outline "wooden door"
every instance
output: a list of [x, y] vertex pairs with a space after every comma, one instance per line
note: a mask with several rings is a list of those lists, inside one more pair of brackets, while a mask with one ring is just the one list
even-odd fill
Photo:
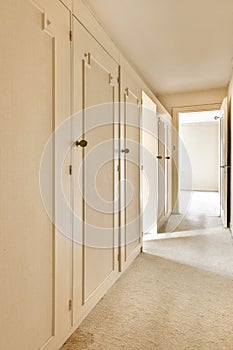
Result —
[[121, 82], [122, 100], [123, 101], [121, 113], [121, 147], [120, 151], [121, 163], [120, 171], [121, 177], [121, 220], [120, 249], [120, 266], [122, 271], [127, 266], [138, 253], [141, 247], [141, 241], [142, 231], [140, 213], [140, 134], [141, 112], [141, 91], [131, 77], [122, 69], [122, 78]]
[[229, 217], [230, 213], [230, 183], [229, 185], [230, 179], [230, 158], [229, 135], [230, 125], [228, 115], [228, 107], [227, 98], [225, 98], [222, 104], [221, 108], [220, 131], [220, 188], [221, 216], [224, 227], [228, 227], [230, 219]]
[[87, 141], [86, 147], [73, 147], [73, 183], [74, 208], [73, 237], [74, 241], [73, 254], [73, 293], [74, 299], [73, 322], [77, 325], [81, 320], [111, 285], [116, 277], [118, 270], [118, 212], [114, 213], [117, 181], [118, 143], [114, 141], [118, 139], [118, 106], [114, 103], [119, 101], [118, 88], [118, 65], [74, 17], [73, 22], [73, 83], [74, 87], [73, 102], [73, 112], [77, 113], [74, 119], [72, 128], [73, 142], [82, 139]]
[[160, 118], [159, 117], [158, 125], [159, 135], [158, 156], [159, 161], [158, 164], [159, 164], [158, 169], [158, 220], [161, 220], [165, 215], [165, 207], [166, 185], [165, 178], [166, 180], [165, 167], [165, 141], [166, 143], [165, 136], [165, 125], [164, 121]]
[[[47, 214], [42, 202], [39, 184], [39, 174], [41, 158], [44, 148], [55, 127], [70, 115], [70, 82], [69, 78], [70, 64], [70, 44], [69, 40], [70, 20], [70, 12], [58, 1], [53, 0], [47, 1], [14, 1], [0, 2], [0, 20], [1, 82], [2, 90], [1, 97], [0, 160], [1, 164], [0, 181], [1, 202], [0, 207], [0, 225], [1, 239], [0, 258], [1, 290], [0, 294], [1, 316], [0, 326], [1, 330], [0, 349], [21, 350], [54, 349], [70, 331], [71, 317], [69, 309], [69, 301], [71, 293], [71, 240], [56, 229]], [[47, 197], [50, 203], [50, 209], [55, 208], [55, 217], [58, 207], [54, 197], [55, 189], [54, 177], [55, 161], [53, 156], [44, 174], [50, 185], [47, 189]], [[64, 168], [64, 184], [69, 183], [68, 168]], [[64, 133], [64, 142], [70, 145], [70, 133]], [[64, 217], [68, 230], [70, 225], [70, 217]], [[50, 151], [53, 155], [56, 148], [56, 141]]]

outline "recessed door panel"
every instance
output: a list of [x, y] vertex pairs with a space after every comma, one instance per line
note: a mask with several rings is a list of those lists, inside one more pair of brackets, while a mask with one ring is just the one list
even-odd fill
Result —
[[[89, 131], [85, 127], [85, 119], [84, 122], [84, 138], [88, 141], [88, 145], [85, 151], [84, 168], [84, 195], [87, 200], [84, 204], [85, 220], [84, 232], [85, 238], [84, 244], [86, 243], [85, 249], [84, 290], [84, 298], [87, 299], [94, 291], [108, 276], [114, 269], [114, 215], [113, 211], [114, 199], [114, 112], [109, 117], [109, 124], [100, 126]], [[89, 108], [96, 105], [106, 103], [114, 103], [114, 97], [115, 90], [110, 81], [110, 72], [99, 62], [95, 61], [94, 57], [90, 56], [90, 66], [85, 65], [84, 82], [85, 95], [84, 108]], [[95, 236], [94, 229], [97, 228], [108, 229], [111, 236], [110, 242], [110, 247], [101, 249], [101, 241], [94, 242], [94, 247], [90, 247], [88, 242], [92, 240], [91, 236]], [[101, 153], [105, 151], [109, 147], [111, 148], [109, 154], [112, 159], [106, 164], [101, 164], [99, 170], [93, 161], [88, 159], [88, 154], [92, 152], [101, 159], [102, 157]], [[101, 211], [94, 201], [92, 203], [94, 189], [103, 201], [109, 201], [109, 209], [112, 205], [112, 212], [108, 213]], [[105, 141], [107, 145], [95, 150], [95, 148], [104, 144]], [[95, 187], [90, 185], [96, 179]], [[87, 111], [85, 117], [88, 118], [90, 114]], [[96, 118], [101, 117], [97, 111]], [[105, 161], [103, 156], [103, 162]]]

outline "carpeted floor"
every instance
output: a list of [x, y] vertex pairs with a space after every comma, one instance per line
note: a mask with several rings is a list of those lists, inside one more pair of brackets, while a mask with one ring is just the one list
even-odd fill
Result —
[[175, 215], [171, 215], [169, 219], [159, 228], [158, 233], [165, 233], [186, 231], [204, 229], [210, 228], [214, 228], [220, 225], [221, 225], [221, 219], [220, 217], [216, 217], [206, 216], [201, 214], [197, 215], [191, 215], [189, 214], [184, 217], [183, 216], [178, 214], [173, 214]]
[[212, 229], [193, 232], [192, 236], [182, 233], [182, 237], [144, 242], [144, 252], [139, 256], [127, 271], [101, 301], [62, 348], [62, 350], [116, 350], [120, 349], [155, 350], [233, 350], [233, 252], [232, 239], [229, 232], [221, 228], [210, 228]]
[[195, 191], [193, 192], [183, 191], [190, 200], [189, 207], [182, 209], [183, 215], [179, 214], [171, 215], [169, 219], [159, 228], [159, 233], [172, 232], [177, 232], [194, 230], [210, 228], [221, 226], [220, 209], [220, 200], [218, 192], [205, 192]]

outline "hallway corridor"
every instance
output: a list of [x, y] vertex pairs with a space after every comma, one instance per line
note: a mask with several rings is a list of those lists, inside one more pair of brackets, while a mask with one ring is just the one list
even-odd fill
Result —
[[233, 0], [212, 1], [138, 0], [1, 0], [0, 5], [0, 77], [0, 195], [0, 350], [233, 350], [233, 39]]
[[232, 331], [233, 317], [233, 305], [232, 301], [233, 283], [232, 279], [233, 263], [233, 252], [232, 239], [228, 230], [218, 227], [219, 228], [201, 230], [193, 232], [193, 236], [185, 236], [184, 232], [182, 237], [163, 240], [149, 241], [144, 243], [144, 251], [101, 301], [73, 335], [62, 348], [62, 350], [116, 350], [120, 349], [173, 350], [214, 350], [233, 349], [233, 335]]

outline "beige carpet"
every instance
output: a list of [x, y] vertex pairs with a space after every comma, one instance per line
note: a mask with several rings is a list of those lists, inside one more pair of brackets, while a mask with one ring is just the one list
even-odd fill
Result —
[[187, 215], [184, 217], [181, 215], [177, 214], [175, 215], [171, 215], [169, 219], [159, 228], [158, 233], [175, 232], [176, 232], [195, 230], [211, 228], [214, 228], [220, 225], [221, 225], [221, 218], [219, 217], [213, 217], [202, 215]]
[[191, 199], [189, 208], [186, 209], [187, 211], [185, 216], [177, 214], [175, 215], [171, 215], [167, 221], [159, 228], [159, 233], [170, 232], [177, 232], [203, 229], [210, 228], [214, 228], [221, 225], [221, 218], [217, 215], [220, 215], [220, 202], [219, 193], [215, 192], [200, 192], [196, 191], [192, 192], [182, 191], [188, 194], [189, 199]]
[[62, 348], [62, 350], [103, 350], [132, 349], [187, 350], [195, 349], [208, 350], [233, 350], [233, 252], [232, 239], [229, 232], [219, 228], [193, 232], [193, 236], [183, 236], [176, 238], [146, 242], [144, 248], [147, 253], [141, 254], [135, 261], [129, 269], [101, 301], [73, 335]]

